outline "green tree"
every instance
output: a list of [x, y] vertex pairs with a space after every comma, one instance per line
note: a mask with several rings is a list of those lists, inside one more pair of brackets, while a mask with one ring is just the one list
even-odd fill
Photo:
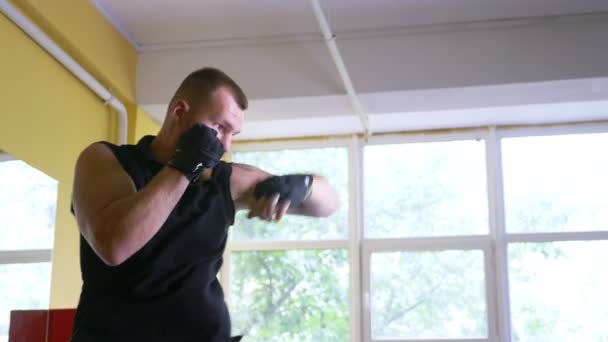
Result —
[[[348, 292], [348, 254], [346, 250], [316, 250], [289, 250], [245, 252], [233, 253], [232, 262], [231, 312], [234, 333], [247, 335], [247, 341], [349, 341]], [[237, 214], [235, 225], [232, 229], [232, 239], [240, 241], [271, 240], [310, 240], [347, 238], [348, 224], [348, 154], [346, 148], [319, 148], [313, 149], [234, 153], [234, 161], [254, 165], [274, 174], [311, 173], [325, 176], [338, 191], [342, 205], [339, 211], [330, 218], [287, 217], [279, 223], [269, 223], [255, 219], [247, 220], [245, 211]]]
[[233, 283], [232, 290], [233, 296], [231, 308], [234, 328], [234, 332], [247, 335], [249, 341], [348, 341], [349, 332], [348, 305], [348, 259], [346, 250], [295, 250], [291, 251], [241, 252], [233, 254]]

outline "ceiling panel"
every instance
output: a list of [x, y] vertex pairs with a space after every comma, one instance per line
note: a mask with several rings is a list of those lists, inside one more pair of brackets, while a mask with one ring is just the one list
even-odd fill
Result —
[[207, 0], [203, 1], [185, 0], [164, 1], [160, 0], [96, 0], [126, 28], [140, 45], [169, 44], [200, 41], [250, 38], [280, 35], [293, 35], [318, 32], [317, 23], [307, 1], [258, 0], [253, 1], [243, 0]]
[[[159, 45], [206, 41], [256, 38], [274, 36], [284, 36], [318, 34], [318, 28], [308, 0], [171, 0], [94, 0], [140, 45]], [[332, 27], [336, 32], [373, 30], [422, 25], [555, 15], [577, 14], [602, 11], [608, 11], [608, 1], [603, 0], [398, 0], [320, 0], [328, 16]]]
[[332, 26], [335, 31], [346, 31], [439, 24], [503, 19], [580, 14], [608, 10], [608, 1], [602, 0], [459, 0], [323, 0], [324, 7], [330, 17]]

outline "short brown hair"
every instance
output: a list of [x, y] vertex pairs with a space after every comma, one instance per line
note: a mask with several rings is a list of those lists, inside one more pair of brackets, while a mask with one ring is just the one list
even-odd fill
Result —
[[218, 69], [209, 67], [205, 67], [189, 74], [182, 82], [176, 91], [170, 103], [171, 106], [179, 99], [183, 99], [191, 101], [191, 105], [196, 107], [207, 102], [212, 94], [219, 88], [224, 87], [231, 93], [241, 110], [246, 110], [248, 106], [248, 100], [244, 92], [236, 82], [222, 71]]

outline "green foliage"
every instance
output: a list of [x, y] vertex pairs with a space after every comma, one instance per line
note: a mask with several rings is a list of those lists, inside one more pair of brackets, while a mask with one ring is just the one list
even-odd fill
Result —
[[462, 141], [416, 144], [380, 145], [366, 146], [364, 150], [364, 204], [366, 237], [404, 237], [482, 234], [488, 231], [488, 216], [485, 174], [484, 143], [475, 141]]
[[[348, 259], [346, 250], [295, 250], [293, 251], [247, 252], [234, 253], [232, 257], [232, 298], [230, 307], [234, 334], [247, 334], [247, 341], [349, 341], [348, 290]], [[255, 219], [247, 220], [245, 211], [238, 213], [231, 235], [234, 240], [247, 241], [268, 239], [277, 240], [310, 240], [346, 238], [348, 229], [348, 152], [345, 148], [322, 148], [316, 149], [234, 153], [234, 162], [253, 165], [274, 174], [311, 173], [324, 176], [338, 191], [343, 206], [332, 217], [324, 219], [291, 216], [285, 217], [280, 223], [270, 223]]]
[[581, 341], [608, 341], [608, 331], [605, 324], [608, 320], [608, 311], [605, 304], [608, 300], [604, 289], [608, 287], [608, 279], [603, 271], [598, 273], [597, 262], [608, 257], [608, 241], [571, 241], [567, 242], [539, 243], [518, 243], [509, 245], [509, 271], [513, 341], [534, 342], [554, 341], [558, 342]]
[[348, 341], [349, 332], [348, 315], [348, 259], [346, 250], [301, 250], [296, 251], [240, 252], [233, 254], [233, 275], [231, 315], [233, 320], [234, 333], [248, 335], [247, 341]]
[[372, 337], [377, 338], [437, 338], [460, 337], [487, 337], [484, 276], [483, 271], [483, 253], [479, 251], [439, 251], [441, 252], [382, 253], [372, 254], [371, 266], [372, 272], [371, 290], [372, 294]]

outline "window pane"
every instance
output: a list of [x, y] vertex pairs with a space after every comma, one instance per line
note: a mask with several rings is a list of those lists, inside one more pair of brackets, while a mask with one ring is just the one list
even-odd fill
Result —
[[10, 318], [10, 311], [14, 310], [31, 309], [48, 309], [50, 292], [50, 283], [51, 263], [37, 263], [35, 264], [8, 264], [0, 265], [0, 341], [7, 341], [8, 337]]
[[473, 234], [484, 234], [488, 232], [488, 218], [485, 165], [485, 149], [483, 141], [457, 141], [446, 142], [366, 146], [364, 150], [364, 206], [366, 237], [404, 237]]
[[232, 253], [232, 260], [231, 315], [233, 322], [233, 334], [247, 334], [247, 341], [349, 341], [348, 286], [349, 277], [348, 264], [348, 255], [346, 250], [292, 250], [290, 251], [246, 252]]
[[53, 245], [56, 205], [57, 199], [57, 181], [38, 170], [21, 161], [0, 161], [0, 250], [45, 249], [51, 249]]
[[375, 253], [371, 255], [371, 311], [372, 339], [415, 339], [438, 338], [462, 338], [487, 337], [487, 313], [485, 295], [484, 262], [483, 251], [405, 252]]
[[606, 204], [606, 197], [608, 191], [608, 158], [604, 157], [604, 150], [608, 143], [608, 134], [588, 134], [556, 136], [516, 138], [505, 138], [502, 143], [505, 203], [507, 231], [515, 232], [606, 230], [608, 226], [608, 212]]
[[543, 341], [561, 342], [580, 341], [608, 341], [608, 331], [607, 327], [608, 317], [608, 274], [605, 270], [605, 260], [608, 260], [608, 241], [588, 242], [522, 243], [509, 245], [509, 276], [511, 307], [512, 335], [514, 341], [538, 342]]
[[238, 152], [233, 155], [233, 162], [253, 165], [273, 174], [282, 175], [292, 173], [312, 173], [324, 176], [335, 187], [339, 194], [341, 202], [341, 207], [335, 214], [326, 219], [313, 218], [297, 216], [287, 216], [278, 223], [270, 223], [256, 219], [250, 220], [246, 218], [247, 211], [241, 211], [237, 213], [234, 227], [232, 231], [232, 240], [262, 240], [271, 239], [275, 240], [320, 239], [346, 238], [348, 229], [348, 152], [346, 148], [318, 148], [316, 149], [308, 149], [252, 152]]

